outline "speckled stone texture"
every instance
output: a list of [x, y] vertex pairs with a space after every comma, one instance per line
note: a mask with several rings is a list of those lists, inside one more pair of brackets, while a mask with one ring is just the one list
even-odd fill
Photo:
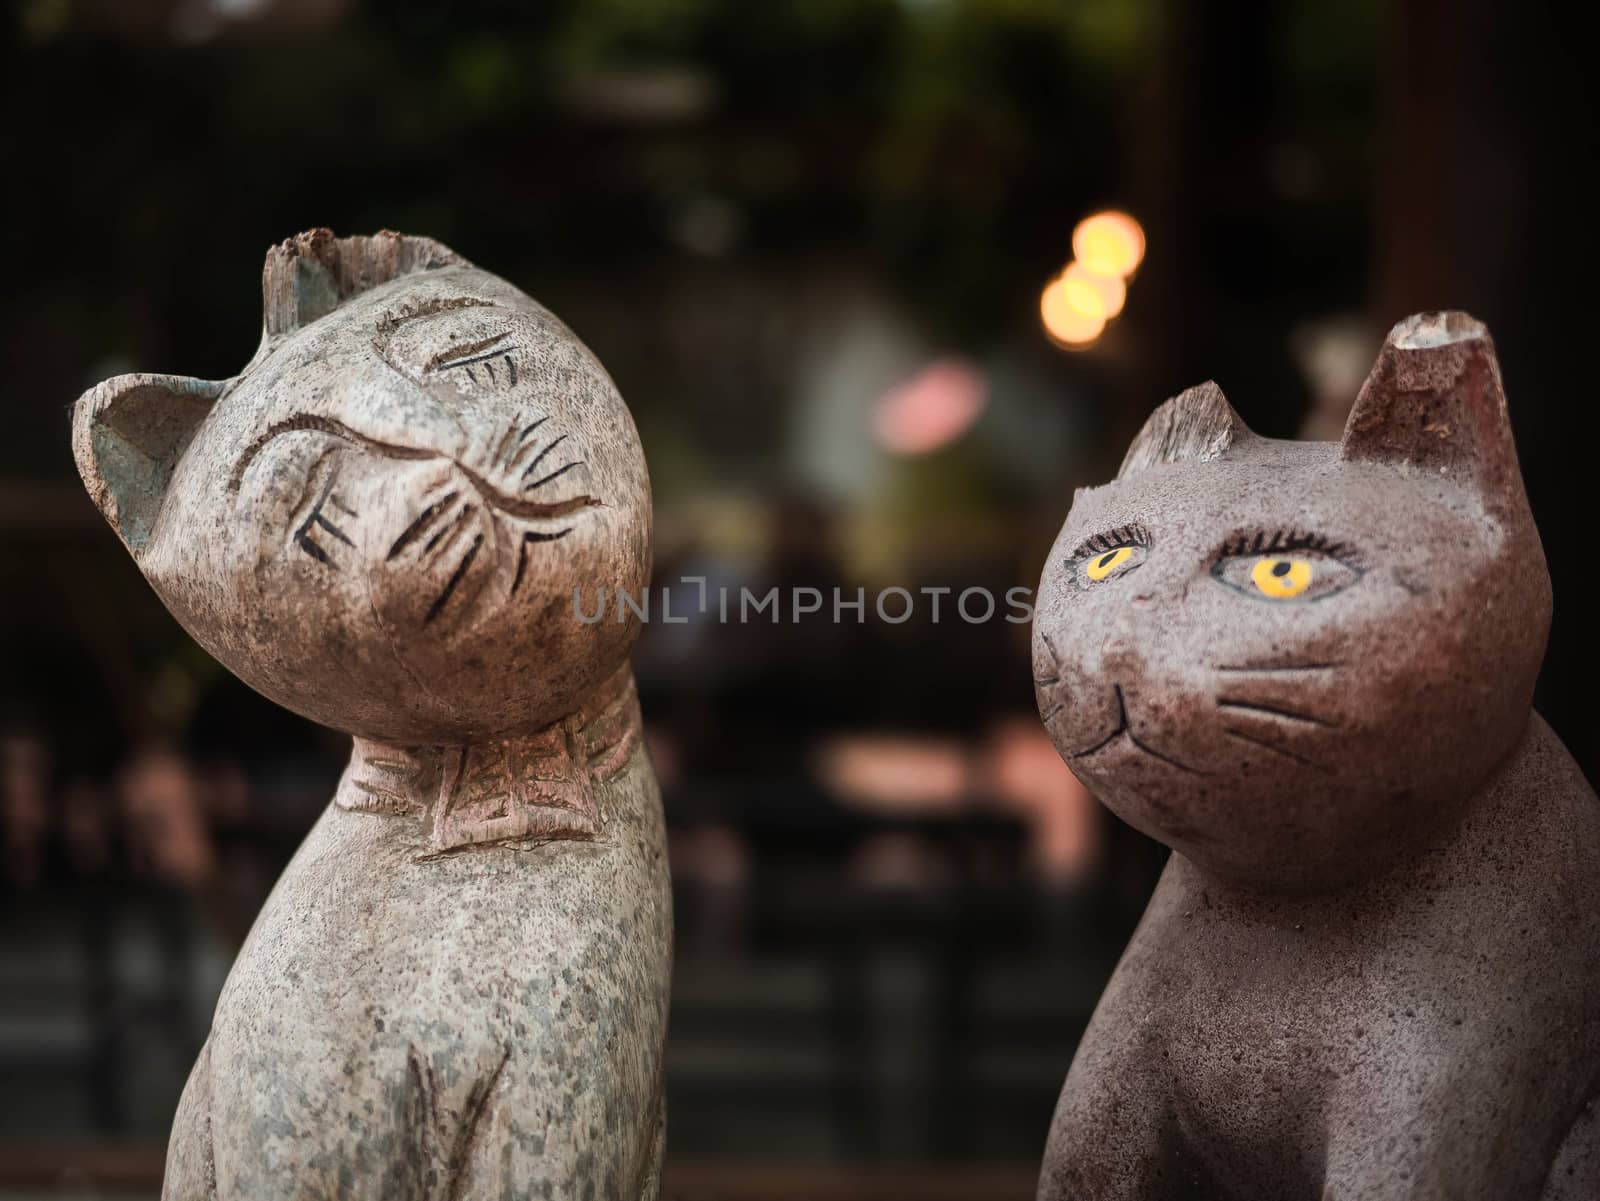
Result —
[[86, 486], [167, 606], [204, 647], [253, 687], [296, 712], [354, 735], [354, 753], [333, 801], [270, 896], [232, 970], [181, 1102], [169, 1146], [163, 1197], [242, 1199], [656, 1198], [665, 1135], [661, 1075], [670, 970], [670, 902], [660, 796], [640, 740], [638, 704], [627, 662], [637, 621], [579, 621], [573, 590], [639, 590], [649, 577], [651, 507], [644, 459], [628, 411], [600, 364], [562, 323], [517, 290], [430, 240], [390, 234], [340, 239], [325, 230], [302, 235], [268, 251], [262, 348], [239, 376], [219, 383], [150, 374], [115, 378], [86, 393], [74, 411], [73, 445]]
[[1484, 327], [1459, 312], [1410, 317], [1392, 332], [1337, 444], [1276, 442], [1250, 434], [1213, 383], [1189, 390], [1152, 415], [1113, 484], [1080, 491], [1044, 570], [1033, 641], [1040, 713], [1060, 754], [1092, 791], [1121, 818], [1174, 848], [1164, 875], [1080, 1045], [1057, 1106], [1038, 1187], [1041, 1199], [1557, 1199], [1600, 1198], [1600, 804], [1557, 737], [1530, 707], [1552, 603], [1543, 553], [1525, 498], [1492, 345]]

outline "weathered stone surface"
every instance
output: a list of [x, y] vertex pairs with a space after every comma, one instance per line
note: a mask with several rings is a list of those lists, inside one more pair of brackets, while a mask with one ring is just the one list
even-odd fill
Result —
[[567, 328], [519, 291], [425, 238], [341, 238], [314, 230], [270, 250], [264, 275], [265, 327], [261, 350], [239, 376], [219, 383], [150, 375], [110, 379], [77, 402], [72, 440], [84, 483], [163, 600], [196, 639], [253, 687], [292, 710], [354, 735], [355, 751], [335, 798], [266, 903], [229, 978], [174, 1123], [163, 1195], [170, 1198], [655, 1198], [665, 1131], [660, 1065], [667, 1013], [671, 918], [660, 797], [639, 738], [639, 712], [627, 661], [637, 622], [579, 622], [573, 589], [641, 589], [649, 574], [651, 505], [643, 455], [628, 412], [603, 368]]
[[1073, 1061], [1049, 1135], [1040, 1198], [1594, 1198], [1600, 1194], [1600, 803], [1557, 738], [1529, 706], [1551, 616], [1549, 577], [1522, 484], [1491, 341], [1465, 314], [1422, 314], [1395, 327], [1338, 443], [1286, 443], [1253, 436], [1210, 383], [1167, 402], [1135, 442], [1115, 483], [1080, 492], [1044, 570], [1033, 642], [1040, 711], [1059, 753], [1104, 804], [1175, 852]]

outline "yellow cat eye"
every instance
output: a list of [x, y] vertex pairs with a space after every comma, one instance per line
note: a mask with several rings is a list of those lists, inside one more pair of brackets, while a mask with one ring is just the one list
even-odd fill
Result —
[[1259, 559], [1250, 570], [1250, 580], [1261, 594], [1272, 599], [1288, 599], [1301, 595], [1311, 584], [1314, 577], [1313, 563], [1306, 559], [1268, 556]]
[[1104, 580], [1130, 559], [1133, 555], [1135, 548], [1129, 544], [1098, 554], [1087, 562], [1085, 570], [1091, 580], [1097, 582]]

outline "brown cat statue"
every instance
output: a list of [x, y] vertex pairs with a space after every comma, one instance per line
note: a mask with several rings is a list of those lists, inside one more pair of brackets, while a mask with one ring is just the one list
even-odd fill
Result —
[[1276, 441], [1251, 434], [1211, 382], [1166, 402], [1132, 443], [1115, 482], [1079, 492], [1043, 572], [1033, 640], [1040, 713], [1064, 761], [1113, 813], [1172, 848], [1168, 866], [1075, 1054], [1052, 1124], [1037, 1196], [1046, 1201], [1449, 1199], [1453, 1201], [1596, 1201], [1600, 1184], [1600, 803], [1557, 737], [1530, 706], [1550, 623], [1550, 580], [1521, 479], [1492, 343], [1483, 325], [1458, 312], [1410, 317], [1392, 331], [1337, 443]]
[[600, 363], [561, 322], [517, 289], [429, 240], [392, 234], [340, 239], [320, 229], [268, 251], [263, 342], [250, 365], [228, 381], [137, 374], [105, 381], [77, 402], [72, 445], [86, 487], [166, 605], [202, 645], [248, 684], [296, 713], [354, 735], [353, 756], [333, 799], [267, 900], [228, 978], [171, 1131], [163, 1196], [171, 1201], [656, 1198], [664, 1128], [661, 1074], [668, 997], [671, 916], [660, 796], [643, 748], [628, 656], [638, 621], [580, 622], [574, 589], [639, 590], [648, 578], [652, 507], [643, 453], [627, 409]]

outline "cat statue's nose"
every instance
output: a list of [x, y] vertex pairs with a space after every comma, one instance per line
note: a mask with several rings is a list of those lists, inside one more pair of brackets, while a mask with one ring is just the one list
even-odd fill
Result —
[[1128, 673], [1135, 672], [1143, 666], [1144, 658], [1139, 648], [1149, 646], [1149, 639], [1141, 634], [1139, 627], [1146, 623], [1141, 617], [1141, 612], [1147, 608], [1149, 595], [1141, 595], [1134, 598], [1134, 603], [1120, 610], [1112, 622], [1101, 647], [1101, 660], [1105, 671], [1124, 679]]
[[1101, 649], [1101, 658], [1103, 666], [1110, 672], [1120, 677], [1141, 662], [1136, 652], [1134, 639], [1122, 632], [1113, 632], [1103, 643]]

